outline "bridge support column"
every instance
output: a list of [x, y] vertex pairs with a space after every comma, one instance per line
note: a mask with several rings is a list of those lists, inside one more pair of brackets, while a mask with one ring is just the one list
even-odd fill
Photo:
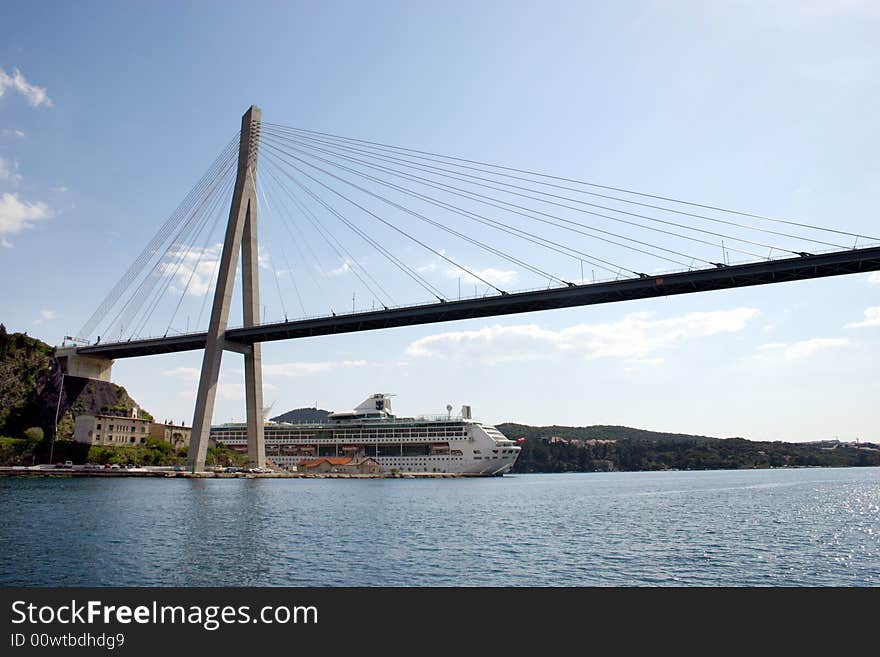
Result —
[[[248, 451], [248, 455], [250, 463], [262, 467], [266, 464], [263, 418], [261, 344], [256, 342], [244, 356], [244, 364]], [[245, 223], [242, 244], [242, 261], [244, 326], [253, 326], [259, 323], [259, 266], [256, 213], [249, 213]]]
[[[188, 468], [193, 472], [204, 470], [223, 350], [228, 347], [225, 337], [233, 292], [239, 251], [242, 259], [243, 306], [244, 326], [253, 326], [259, 323], [259, 282], [258, 265], [256, 179], [261, 111], [254, 105], [242, 117], [237, 176], [221, 257], [198, 389], [188, 455]], [[265, 466], [265, 454], [263, 424], [261, 351], [258, 343], [251, 347], [237, 350], [245, 353], [245, 378], [248, 448], [249, 459], [253, 465]]]

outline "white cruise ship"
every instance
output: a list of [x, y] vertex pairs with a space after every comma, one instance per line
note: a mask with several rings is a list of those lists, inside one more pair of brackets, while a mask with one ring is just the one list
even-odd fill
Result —
[[[398, 418], [393, 414], [390, 394], [376, 392], [351, 411], [331, 413], [326, 422], [309, 424], [266, 422], [264, 428], [267, 459], [282, 467], [313, 463], [322, 458], [337, 459], [349, 457], [354, 460], [374, 459], [382, 473], [452, 473], [475, 476], [499, 476], [511, 470], [521, 450], [520, 445], [506, 437], [494, 427], [472, 420], [470, 406], [462, 406], [461, 416], [451, 416], [451, 405], [447, 415]], [[211, 438], [238, 451], [247, 451], [246, 425], [242, 423], [229, 423], [211, 427]]]

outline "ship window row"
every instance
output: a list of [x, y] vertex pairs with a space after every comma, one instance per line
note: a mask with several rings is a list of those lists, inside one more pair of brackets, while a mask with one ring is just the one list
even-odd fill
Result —
[[[312, 444], [340, 444], [352, 442], [362, 444], [366, 441], [381, 442], [396, 444], [411, 442], [423, 442], [427, 439], [429, 440], [444, 439], [448, 441], [453, 441], [462, 437], [423, 436], [421, 437], [405, 437], [407, 438], [395, 437], [345, 437], [309, 439], [296, 437], [266, 436], [265, 438], [266, 442], [276, 444], [282, 441], [289, 441], [294, 444], [298, 441], [307, 441]], [[247, 440], [246, 435], [225, 436], [212, 434], [211, 437], [222, 443], [243, 442]]]
[[[379, 437], [434, 437], [463, 436], [467, 434], [462, 431], [452, 431], [448, 432], [438, 431], [419, 432], [411, 431], [341, 431], [333, 433], [334, 436], [347, 437], [362, 437], [366, 438]], [[274, 435], [285, 435], [282, 432]], [[297, 434], [285, 434], [287, 435], [295, 435]]]
[[300, 456], [306, 458], [344, 456], [397, 457], [428, 457], [435, 458], [447, 456], [463, 456], [461, 450], [442, 448], [438, 449], [429, 444], [405, 445], [401, 446], [400, 443], [391, 445], [363, 445], [354, 450], [341, 450], [332, 445], [313, 446], [306, 448], [299, 448], [293, 447], [280, 449], [275, 446], [267, 446], [267, 455], [278, 456]]
[[[423, 432], [401, 431], [382, 431], [371, 430], [367, 431], [338, 431], [333, 433], [332, 437], [318, 437], [313, 433], [304, 433], [292, 431], [265, 431], [266, 438], [278, 439], [283, 438], [306, 439], [317, 439], [326, 440], [336, 438], [342, 439], [353, 438], [371, 439], [376, 438], [411, 438], [416, 437], [429, 438], [463, 437], [468, 434], [464, 431], [433, 431]], [[211, 435], [216, 438], [245, 437], [246, 431], [212, 431]]]
[[[408, 437], [412, 436], [429, 437], [466, 436], [466, 432], [377, 432], [373, 431], [367, 432], [336, 432], [331, 435], [341, 437]], [[314, 433], [282, 432], [275, 431], [265, 431], [266, 437], [295, 437], [299, 439], [313, 439], [317, 437]], [[239, 436], [246, 435], [246, 431], [226, 432], [212, 431], [211, 435], [216, 437], [231, 436]]]

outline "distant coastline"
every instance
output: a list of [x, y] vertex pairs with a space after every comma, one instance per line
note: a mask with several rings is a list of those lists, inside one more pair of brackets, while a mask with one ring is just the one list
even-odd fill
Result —
[[867, 442], [845, 443], [835, 440], [798, 443], [775, 441], [754, 441], [741, 438], [719, 438], [696, 435], [663, 433], [620, 426], [598, 426], [575, 427], [557, 425], [539, 427], [507, 423], [496, 426], [506, 435], [514, 439], [524, 438], [521, 452], [513, 472], [569, 472], [754, 469], [796, 467], [847, 467], [880, 466], [880, 444]]

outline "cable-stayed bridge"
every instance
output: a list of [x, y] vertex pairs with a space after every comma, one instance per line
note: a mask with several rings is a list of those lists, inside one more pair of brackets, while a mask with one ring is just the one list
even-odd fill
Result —
[[[69, 374], [108, 379], [113, 359], [205, 349], [195, 409], [188, 465], [202, 471], [223, 350], [244, 353], [249, 455], [253, 463], [264, 464], [261, 342], [397, 327], [784, 282], [880, 270], [880, 239], [835, 227], [822, 226], [457, 157], [262, 122], [259, 108], [251, 107], [242, 119], [242, 127], [77, 333], [77, 345], [58, 351]], [[259, 284], [261, 274], [272, 275], [262, 297], [272, 297], [277, 318], [267, 322]], [[237, 286], [241, 288], [242, 327], [228, 326]], [[419, 294], [415, 302], [401, 303], [401, 295]], [[371, 305], [357, 307], [357, 292]], [[239, 283], [236, 276], [239, 258], [243, 272]]]

